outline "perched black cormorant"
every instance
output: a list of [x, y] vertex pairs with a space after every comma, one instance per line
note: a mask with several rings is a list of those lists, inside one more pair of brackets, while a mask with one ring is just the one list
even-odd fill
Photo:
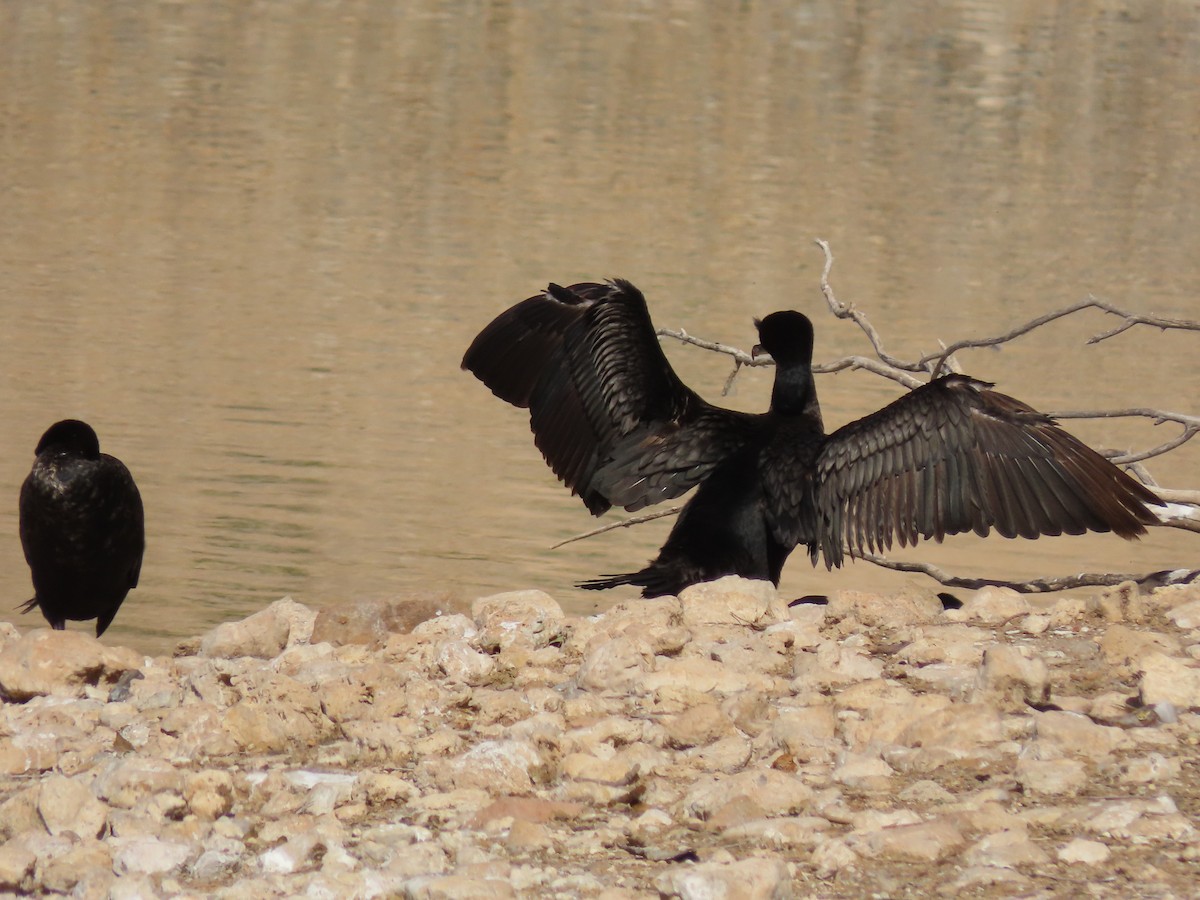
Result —
[[502, 313], [477, 336], [461, 362], [501, 399], [529, 410], [535, 443], [556, 475], [598, 516], [616, 504], [630, 511], [698, 489], [683, 509], [656, 559], [641, 571], [582, 582], [589, 590], [637, 584], [645, 597], [674, 594], [691, 584], [730, 574], [778, 582], [786, 557], [804, 543], [815, 566], [820, 553], [828, 567], [842, 566], [845, 555], [969, 531], [1024, 537], [1109, 531], [1135, 539], [1157, 518], [1146, 505], [1162, 505], [1152, 492], [1059, 427], [1054, 420], [979, 380], [953, 373], [921, 386], [872, 414], [825, 434], [812, 374], [813, 328], [806, 316], [794, 311], [775, 312], [756, 322], [760, 345], [777, 363], [769, 411], [758, 415], [710, 406], [678, 378], [660, 348], [643, 295], [630, 282], [615, 281], [550, 287]]
[[21, 490], [19, 530], [24, 553], [31, 570], [35, 596], [21, 607], [27, 612], [38, 606], [53, 629], [64, 630], [66, 620], [97, 619], [96, 634], [98, 638], [111, 622], [130, 589], [137, 587], [144, 550], [144, 517], [141, 496], [127, 468], [118, 458], [100, 452], [95, 430], [81, 420], [63, 420], [51, 426], [37, 443], [35, 463]]

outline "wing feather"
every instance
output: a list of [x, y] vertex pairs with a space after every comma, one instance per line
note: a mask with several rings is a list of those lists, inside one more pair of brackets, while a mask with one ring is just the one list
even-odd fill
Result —
[[461, 363], [504, 401], [528, 409], [535, 443], [553, 472], [598, 516], [615, 504], [632, 510], [682, 494], [705, 478], [717, 464], [742, 447], [755, 432], [758, 417], [709, 405], [679, 379], [661, 350], [642, 292], [625, 280], [582, 284], [565, 287], [551, 284], [544, 293], [520, 302], [501, 314], [474, 339]]
[[815, 480], [818, 540], [828, 566], [842, 565], [844, 552], [889, 547], [896, 538], [903, 547], [920, 538], [942, 540], [947, 535], [972, 530], [984, 536], [993, 528], [1007, 538], [1109, 530], [1129, 539], [1145, 533], [1145, 526], [1157, 520], [1146, 506], [1161, 504], [1152, 492], [1066, 432], [1051, 419], [1015, 399], [991, 390], [991, 384], [952, 374], [916, 389], [878, 412], [846, 425], [829, 436], [817, 459]]

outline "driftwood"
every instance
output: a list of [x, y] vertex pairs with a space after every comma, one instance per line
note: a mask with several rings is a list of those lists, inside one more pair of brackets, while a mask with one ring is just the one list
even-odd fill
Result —
[[[904, 360], [887, 352], [881, 335], [863, 312], [837, 298], [828, 279], [834, 259], [827, 241], [817, 240], [825, 259], [819, 287], [834, 317], [852, 320], [864, 332], [876, 356], [854, 355], [813, 366], [814, 373], [823, 374], [859, 368], [914, 388], [943, 373], [961, 371], [954, 354], [962, 350], [997, 346], [1022, 336], [1050, 322], [1091, 308], [1121, 319], [1115, 327], [1087, 338], [1088, 345], [1101, 342], [1139, 325], [1163, 329], [1200, 331], [1200, 322], [1166, 318], [1128, 311], [1091, 296], [1081, 301], [1044, 314], [999, 335], [957, 341], [915, 360]], [[1136, 451], [1099, 450], [1116, 464], [1122, 465], [1154, 491], [1168, 505], [1156, 511], [1163, 526], [1200, 532], [1200, 490], [1161, 487], [1145, 467], [1143, 461], [1172, 452], [1200, 433], [1200, 416], [1142, 407], [1115, 410], [1060, 410], [1047, 413], [1058, 419], [1137, 417], [1149, 419], [1155, 424], [1172, 423], [1181, 428], [1175, 436], [1153, 447]], [[1192, 582], [1200, 576], [1200, 570], [1179, 569], [1139, 574], [1091, 573], [1017, 581], [954, 576], [929, 563], [899, 562], [869, 553], [850, 555], [889, 569], [925, 574], [944, 585], [965, 588], [1002, 585], [1027, 594], [1133, 581], [1144, 587]], [[753, 358], [740, 348], [692, 336], [685, 331], [658, 328], [657, 335], [731, 357], [735, 365], [725, 383], [724, 393], [728, 393], [742, 366], [774, 365], [768, 357]], [[614, 530], [677, 514], [682, 507], [674, 507], [613, 522], [557, 543], [553, 548]]]

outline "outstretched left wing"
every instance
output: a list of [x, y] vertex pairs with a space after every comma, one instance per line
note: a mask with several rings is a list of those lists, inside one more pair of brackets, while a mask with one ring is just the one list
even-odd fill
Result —
[[1145, 533], [1145, 525], [1158, 521], [1146, 505], [1162, 505], [1152, 492], [1058, 426], [1054, 420], [1018, 400], [990, 389], [990, 384], [960, 375], [949, 375], [922, 386], [875, 413], [848, 424], [830, 435], [818, 457], [815, 480], [818, 541], [828, 566], [841, 566], [845, 547], [852, 553], [890, 548], [896, 538], [903, 547], [923, 538], [941, 541], [945, 535], [972, 530], [982, 536], [994, 528], [1006, 538], [1110, 531], [1129, 539]]

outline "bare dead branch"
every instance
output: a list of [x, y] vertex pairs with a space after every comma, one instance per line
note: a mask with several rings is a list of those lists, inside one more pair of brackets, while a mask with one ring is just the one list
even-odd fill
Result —
[[[852, 320], [866, 336], [877, 357], [849, 356], [813, 367], [814, 373], [825, 374], [851, 369], [863, 369], [914, 389], [925, 382], [909, 373], [926, 373], [935, 378], [944, 370], [962, 371], [953, 355], [960, 350], [999, 346], [1052, 322], [1089, 308], [1123, 319], [1120, 325], [1087, 339], [1088, 344], [1098, 343], [1139, 325], [1168, 329], [1200, 331], [1200, 322], [1130, 312], [1093, 297], [1041, 315], [996, 336], [959, 340], [915, 361], [900, 360], [884, 350], [882, 337], [863, 312], [837, 298], [829, 280], [834, 258], [827, 241], [815, 239], [825, 256], [819, 287], [834, 317]], [[1168, 506], [1156, 511], [1162, 526], [1200, 532], [1200, 490], [1176, 490], [1159, 487], [1141, 461], [1173, 451], [1200, 433], [1200, 416], [1141, 407], [1115, 410], [1068, 410], [1048, 413], [1057, 419], [1080, 419], [1138, 417], [1151, 419], [1155, 425], [1172, 423], [1182, 427], [1179, 435], [1145, 451], [1102, 451], [1113, 463], [1125, 466], [1156, 492]], [[866, 552], [850, 554], [885, 568], [925, 574], [945, 585], [972, 589], [990, 585], [1009, 587], [1026, 594], [1080, 587], [1113, 585], [1132, 580], [1143, 587], [1188, 583], [1200, 577], [1200, 570], [1179, 569], [1141, 574], [1093, 573], [1018, 581], [953, 576], [929, 563], [895, 561]], [[733, 358], [734, 365], [722, 391], [727, 394], [742, 366], [763, 366], [775, 364], [769, 356], [754, 357], [737, 347], [697, 338], [683, 330], [659, 329], [656, 334]], [[553, 549], [618, 528], [626, 528], [680, 512], [681, 506], [662, 511], [631, 517], [561, 541]]]
[[835, 317], [853, 321], [866, 335], [879, 359], [892, 368], [904, 371], [925, 371], [924, 365], [911, 363], [892, 356], [884, 350], [882, 338], [866, 316], [851, 304], [846, 304], [837, 299], [828, 279], [833, 263], [833, 256], [828, 243], [821, 239], [816, 239], [815, 243], [820, 246], [824, 254], [825, 260], [820, 280], [820, 289]]
[[1113, 586], [1130, 580], [1147, 589], [1165, 585], [1190, 583], [1200, 577], [1200, 569], [1179, 569], [1137, 574], [1105, 573], [1083, 573], [1076, 575], [1032, 579], [1023, 581], [983, 578], [970, 578], [951, 575], [938, 567], [928, 563], [897, 561], [865, 552], [855, 557], [891, 570], [924, 574], [946, 586], [973, 589], [989, 586], [1007, 587], [1020, 593], [1043, 593], [1083, 587]]
[[756, 359], [741, 349], [718, 342], [709, 341], [692, 336], [682, 329], [674, 330], [659, 327], [656, 331], [658, 336], [671, 337], [683, 343], [692, 345], [707, 350], [731, 356], [739, 365], [750, 366], [765, 366], [774, 365], [774, 362], [767, 354]]
[[668, 509], [636, 516], [610, 523], [587, 532], [570, 537], [551, 546], [551, 550], [557, 549], [568, 544], [602, 534], [620, 528], [627, 528], [660, 518], [678, 514], [682, 508], [677, 506]]
[[1089, 338], [1085, 343], [1091, 345], [1119, 334], [1138, 324], [1149, 325], [1164, 330], [1175, 329], [1200, 331], [1200, 322], [1181, 319], [1173, 319], [1126, 311], [1090, 295], [1086, 299], [1057, 310], [1046, 313], [1018, 326], [1003, 334], [992, 337], [960, 340], [944, 348], [940, 353], [924, 356], [918, 362], [924, 366], [933, 363], [932, 371], [936, 374], [945, 359], [958, 350], [995, 346], [1010, 341], [1052, 321], [1088, 309], [1097, 309], [1108, 314], [1119, 316], [1124, 319], [1122, 324], [1108, 331]]

